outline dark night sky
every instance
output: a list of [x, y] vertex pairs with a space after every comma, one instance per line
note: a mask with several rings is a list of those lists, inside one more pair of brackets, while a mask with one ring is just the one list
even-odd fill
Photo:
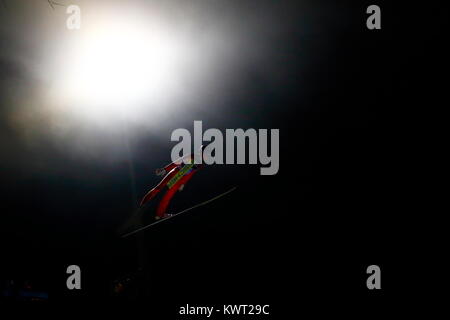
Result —
[[[417, 165], [417, 149], [424, 146], [421, 134], [412, 130], [424, 127], [427, 120], [418, 110], [438, 103], [444, 84], [436, 82], [446, 53], [438, 50], [446, 19], [443, 11], [432, 5], [422, 9], [379, 2], [382, 12], [382, 31], [370, 31], [365, 28], [365, 9], [370, 2], [330, 1], [258, 1], [251, 4], [240, 1], [183, 1], [152, 2], [172, 24], [190, 29], [199, 39], [208, 39], [198, 47], [208, 58], [200, 61], [185, 78], [197, 83], [189, 88], [189, 95], [159, 119], [149, 111], [138, 121], [128, 122], [126, 138], [120, 126], [106, 127], [53, 113], [43, 97], [49, 91], [47, 69], [51, 64], [43, 53], [52, 51], [62, 39], [53, 26], [64, 22], [64, 12], [47, 8], [45, 1], [33, 2], [32, 10], [20, 1], [1, 10], [0, 35], [0, 125], [2, 214], [0, 219], [2, 263], [0, 278], [31, 279], [49, 291], [52, 299], [75, 298], [64, 290], [65, 266], [74, 263], [86, 270], [85, 290], [76, 298], [85, 299], [109, 298], [110, 283], [128, 273], [135, 274], [138, 267], [137, 238], [119, 240], [115, 232], [133, 210], [137, 199], [158, 181], [152, 171], [170, 161], [170, 133], [178, 127], [192, 130], [193, 120], [203, 120], [204, 128], [280, 128], [280, 170], [277, 176], [259, 176], [259, 166], [211, 166], [200, 172], [173, 203], [174, 209], [181, 209], [237, 185], [239, 189], [227, 198], [165, 224], [145, 234], [147, 256], [142, 297], [171, 297], [174, 304], [198, 300], [221, 304], [224, 299], [262, 301], [281, 307], [293, 298], [287, 288], [310, 293], [311, 298], [338, 294], [342, 290], [348, 299], [360, 298], [365, 286], [365, 267], [375, 262], [386, 269], [386, 286], [395, 292], [406, 280], [391, 281], [418, 247], [413, 232], [416, 219], [411, 215], [411, 198], [418, 180], [407, 173]], [[223, 40], [221, 52], [208, 49], [209, 40], [219, 40], [224, 33], [232, 36]], [[424, 24], [412, 24], [408, 18], [417, 16], [437, 17]], [[333, 287], [329, 288], [330, 273], [337, 274]], [[129, 6], [141, 6], [143, 1], [129, 1]], [[130, 161], [135, 177], [130, 178]], [[108, 1], [99, 1], [100, 5], [108, 7]]]

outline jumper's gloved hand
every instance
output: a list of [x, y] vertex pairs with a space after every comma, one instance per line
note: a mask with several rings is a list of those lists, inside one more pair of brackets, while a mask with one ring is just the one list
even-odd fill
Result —
[[180, 186], [178, 190], [178, 191], [182, 191], [183, 190], [185, 185], [184, 184]]
[[167, 173], [166, 172], [164, 168], [158, 168], [157, 170], [156, 168], [155, 174], [158, 176], [163, 176]]

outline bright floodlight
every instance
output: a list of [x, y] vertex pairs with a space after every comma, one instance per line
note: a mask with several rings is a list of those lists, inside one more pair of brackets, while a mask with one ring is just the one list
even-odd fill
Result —
[[112, 20], [107, 23], [99, 24], [93, 27], [83, 26], [74, 48], [67, 58], [63, 70], [59, 70], [61, 77], [58, 82], [58, 89], [64, 102], [69, 104], [85, 115], [96, 118], [100, 117], [121, 116], [125, 112], [137, 112], [142, 108], [157, 108], [159, 104], [167, 96], [173, 95], [174, 85], [177, 81], [180, 57], [187, 54], [183, 47], [181, 39], [177, 39], [167, 30], [153, 26], [143, 24], [133, 20], [125, 21], [121, 18], [121, 23]]

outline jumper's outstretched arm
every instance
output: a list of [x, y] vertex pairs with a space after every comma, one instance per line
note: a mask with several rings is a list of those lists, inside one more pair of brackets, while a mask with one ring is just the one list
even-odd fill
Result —
[[166, 167], [156, 169], [155, 174], [159, 176], [162, 176], [169, 172], [174, 168], [184, 162], [185, 160], [190, 159], [191, 161], [194, 159], [194, 155], [193, 154], [189, 154], [185, 156], [184, 156], [165, 166]]

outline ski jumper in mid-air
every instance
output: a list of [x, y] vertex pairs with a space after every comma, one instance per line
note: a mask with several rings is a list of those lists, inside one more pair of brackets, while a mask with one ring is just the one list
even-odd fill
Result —
[[157, 208], [155, 219], [171, 217], [166, 211], [171, 200], [177, 191], [182, 191], [185, 185], [199, 169], [201, 169], [204, 165], [202, 147], [200, 150], [200, 154], [196, 153], [185, 156], [177, 160], [162, 168], [156, 169], [155, 173], [159, 176], [164, 176], [160, 183], [146, 194], [141, 201], [140, 206], [142, 207], [158, 194], [160, 191], [167, 190], [160, 202]]

